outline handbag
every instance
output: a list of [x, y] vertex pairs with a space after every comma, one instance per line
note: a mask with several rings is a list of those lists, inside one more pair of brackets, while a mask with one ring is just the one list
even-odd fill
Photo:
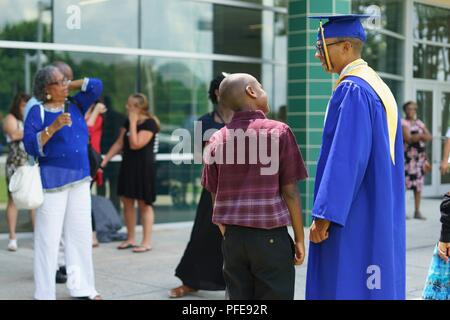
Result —
[[[33, 164], [28, 164], [18, 167], [11, 177], [8, 187], [15, 205], [19, 209], [35, 209], [41, 206], [44, 201], [44, 195], [40, 173], [40, 168], [37, 162]], [[43, 123], [44, 121], [45, 113], [42, 104], [40, 104], [40, 115]]]
[[[103, 159], [100, 153], [93, 149], [90, 140], [89, 141], [87, 148], [89, 162], [90, 168], [90, 175], [92, 179], [95, 179], [97, 172], [100, 168], [101, 167], [101, 163]], [[74, 103], [79, 110], [81, 114], [84, 114], [82, 106], [81, 106], [77, 100], [72, 97], [68, 97], [67, 103], [69, 102]]]
[[40, 173], [40, 169], [38, 164], [30, 165], [27, 164], [18, 168], [17, 169], [12, 176], [8, 187], [15, 205], [19, 209], [35, 209], [41, 206], [44, 200], [44, 196]]
[[100, 169], [102, 160], [103, 160], [101, 154], [97, 152], [97, 151], [93, 149], [91, 143], [89, 143], [88, 146], [88, 155], [90, 167], [90, 175], [93, 180], [96, 176], [97, 172]]

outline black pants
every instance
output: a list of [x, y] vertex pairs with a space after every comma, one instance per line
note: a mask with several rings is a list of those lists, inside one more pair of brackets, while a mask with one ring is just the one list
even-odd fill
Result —
[[227, 225], [222, 245], [224, 261], [224, 276], [229, 296], [231, 300], [242, 300], [279, 299], [290, 300], [294, 299], [295, 276], [294, 258], [295, 250], [293, 242], [287, 231], [287, 227], [278, 228], [269, 230]]

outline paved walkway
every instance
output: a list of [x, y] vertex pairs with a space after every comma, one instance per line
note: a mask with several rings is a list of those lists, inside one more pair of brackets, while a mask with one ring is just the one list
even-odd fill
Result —
[[[120, 251], [115, 249], [117, 243], [101, 244], [99, 248], [94, 249], [94, 258], [97, 288], [105, 299], [168, 299], [167, 293], [169, 289], [180, 284], [179, 280], [174, 277], [174, 271], [184, 250], [190, 234], [192, 223], [179, 223], [175, 224], [159, 224], [155, 226], [153, 250], [142, 254], [136, 254], [129, 251]], [[440, 226], [439, 221], [439, 199], [424, 199], [422, 205], [424, 214], [428, 217], [428, 221], [407, 220], [407, 299], [420, 299], [421, 294], [433, 248], [438, 238]], [[19, 251], [12, 253], [5, 250], [8, 242], [3, 234], [0, 238], [0, 299], [32, 299], [34, 287], [32, 270], [33, 262], [33, 254], [31, 235], [23, 235], [19, 240]], [[304, 299], [306, 264], [297, 268], [295, 299]], [[224, 299], [224, 291], [212, 292], [200, 291], [188, 297], [190, 299]], [[68, 299], [69, 295], [64, 285], [57, 285], [57, 299]], [[412, 209], [408, 205], [408, 211], [411, 215]]]

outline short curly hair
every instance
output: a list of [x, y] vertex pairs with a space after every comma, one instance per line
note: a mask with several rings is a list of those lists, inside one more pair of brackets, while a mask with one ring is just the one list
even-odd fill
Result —
[[46, 94], [47, 96], [46, 88], [48, 85], [54, 81], [54, 74], [60, 70], [54, 66], [49, 65], [37, 71], [37, 72], [34, 79], [33, 94], [38, 101], [46, 101]]
[[208, 95], [211, 102], [215, 105], [219, 104], [218, 103], [217, 97], [215, 93], [216, 90], [218, 90], [221, 83], [225, 77], [226, 76], [222, 73], [214, 78], [210, 83], [210, 86], [208, 91]]
[[409, 106], [409, 105], [416, 104], [414, 101], [406, 101], [408, 102], [404, 103], [403, 107], [402, 107], [404, 112], [406, 113], [407, 109]]

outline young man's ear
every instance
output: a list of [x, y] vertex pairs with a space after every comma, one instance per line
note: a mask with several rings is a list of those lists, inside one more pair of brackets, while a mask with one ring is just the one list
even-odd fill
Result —
[[245, 90], [247, 94], [248, 95], [252, 98], [257, 98], [257, 95], [255, 91], [251, 85], [247, 85], [246, 89]]
[[346, 50], [347, 51], [351, 51], [351, 49], [353, 46], [351, 42], [349, 41], [345, 41], [344, 43], [344, 47]]

